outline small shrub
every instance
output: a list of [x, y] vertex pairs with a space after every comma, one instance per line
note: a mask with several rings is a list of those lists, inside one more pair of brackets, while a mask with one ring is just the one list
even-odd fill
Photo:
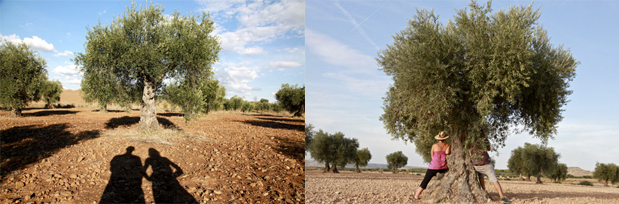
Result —
[[593, 186], [593, 184], [591, 182], [587, 181], [580, 181], [582, 182], [578, 183], [578, 185]]
[[591, 176], [584, 176], [581, 178], [590, 179], [593, 177]]

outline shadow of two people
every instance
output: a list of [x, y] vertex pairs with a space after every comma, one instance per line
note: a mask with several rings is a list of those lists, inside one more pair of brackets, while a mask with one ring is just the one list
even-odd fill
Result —
[[[161, 156], [159, 152], [153, 148], [149, 148], [149, 158], [146, 159], [143, 167], [140, 157], [131, 154], [136, 149], [132, 146], [128, 146], [125, 154], [115, 156], [110, 163], [111, 176], [101, 198], [100, 203], [145, 203], [144, 193], [141, 187], [142, 183], [142, 178], [144, 178], [152, 183], [153, 196], [155, 203], [197, 203], [196, 199], [187, 192], [175, 178], [183, 174], [182, 169], [167, 158]], [[145, 171], [152, 166], [152, 172], [150, 176]]]

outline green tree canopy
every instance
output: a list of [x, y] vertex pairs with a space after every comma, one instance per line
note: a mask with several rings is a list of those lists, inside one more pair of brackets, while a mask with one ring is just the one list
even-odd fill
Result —
[[[448, 189], [452, 183], [461, 178], [466, 180], [475, 178], [469, 156], [462, 151], [466, 143], [478, 144], [482, 141], [479, 136], [482, 130], [487, 134], [495, 147], [502, 146], [510, 132], [515, 127], [545, 141], [556, 133], [556, 126], [562, 118], [561, 113], [569, 95], [569, 82], [573, 80], [577, 63], [570, 51], [551, 44], [545, 29], [537, 22], [541, 13], [530, 6], [515, 6], [492, 13], [489, 2], [485, 7], [473, 1], [466, 9], [458, 10], [454, 18], [444, 26], [431, 11], [418, 10], [406, 28], [393, 36], [394, 43], [379, 52], [377, 60], [382, 69], [393, 81], [384, 99], [384, 113], [380, 118], [393, 138], [415, 143], [417, 148], [427, 144], [423, 141], [446, 129], [451, 136], [452, 154], [448, 159], [449, 169], [460, 169], [465, 171], [451, 171], [447, 174], [458, 174], [439, 181], [428, 189], [436, 187]], [[445, 198], [458, 203], [485, 201], [490, 197], [483, 189], [465, 184], [445, 195], [435, 194], [428, 197], [435, 202]]]
[[397, 173], [399, 168], [406, 166], [406, 165], [408, 161], [408, 157], [404, 155], [401, 151], [396, 151], [398, 152], [394, 152], [386, 156], [388, 167], [386, 167], [394, 173]]
[[12, 109], [12, 115], [17, 117], [21, 116], [21, 111], [32, 101], [37, 101], [41, 96], [39, 92], [44, 82], [47, 81], [47, 73], [45, 69], [47, 65], [45, 60], [39, 56], [37, 52], [30, 49], [25, 43], [15, 44], [5, 41], [0, 41], [0, 105]]
[[596, 162], [596, 167], [593, 174], [593, 177], [598, 179], [601, 181], [605, 181], [605, 186], [608, 187], [608, 183], [609, 181], [613, 184], [614, 184], [619, 181], [619, 169], [617, 165], [613, 163], [609, 163], [607, 164], [598, 162], [597, 164]]
[[508, 160], [508, 169], [513, 173], [518, 174], [522, 176], [525, 176], [527, 181], [530, 181], [531, 171], [528, 163], [525, 159], [523, 155], [524, 149], [523, 147], [519, 147], [513, 150], [512, 150], [510, 158]]
[[305, 125], [305, 150], [306, 152], [309, 151], [308, 147], [310, 147], [312, 143], [314, 136], [316, 133], [317, 132], [313, 129], [315, 128], [312, 124], [308, 123], [306, 124]]
[[299, 87], [296, 85], [283, 84], [281, 88], [275, 95], [277, 100], [282, 108], [290, 112], [290, 113], [294, 113], [294, 116], [300, 116], [304, 113], [305, 107], [305, 87]]
[[53, 80], [55, 81], [45, 81], [41, 87], [40, 93], [42, 97], [42, 98], [45, 102], [46, 103], [45, 108], [53, 108], [52, 103], [56, 103], [56, 102], [60, 101], [60, 96], [63, 91], [63, 88], [61, 82], [57, 80]]
[[355, 170], [358, 174], [359, 173], [361, 172], [359, 168], [360, 166], [362, 167], [367, 166], [369, 161], [371, 160], [372, 156], [368, 148], [365, 148], [357, 150], [357, 156], [355, 159]]
[[347, 164], [354, 163], [356, 156], [356, 151], [359, 146], [357, 139], [345, 138], [343, 133], [339, 132], [332, 134], [320, 130], [316, 132], [310, 147], [309, 148], [310, 155], [314, 160], [325, 164], [324, 172], [331, 171], [331, 167], [333, 167], [333, 173], [339, 173], [337, 169], [338, 166], [342, 168]]
[[532, 175], [537, 175], [537, 179], [536, 184], [542, 184], [541, 178], [541, 174], [545, 171], [551, 170], [558, 165], [558, 159], [560, 156], [560, 154], [554, 152], [554, 148], [545, 146], [540, 144], [533, 144], [525, 143], [522, 154], [522, 159], [528, 166], [530, 169]]
[[555, 182], [559, 182], [559, 183], [567, 178], [567, 165], [563, 163], [558, 163], [558, 164], [548, 169], [549, 170], [544, 171], [544, 175]]
[[[85, 52], [77, 54], [74, 60], [84, 74], [84, 82], [90, 88], [83, 88], [87, 95], [102, 103], [106, 103], [107, 98], [100, 96], [105, 93], [89, 94], [100, 85], [109, 84], [101, 89], [118, 98], [110, 100], [124, 106], [130, 102], [138, 102], [141, 98], [142, 112], [139, 124], [139, 129], [155, 129], [160, 128], [156, 119], [155, 95], [163, 89], [165, 79], [173, 80], [183, 93], [182, 110], [196, 110], [200, 108], [202, 98], [199, 91], [204, 79], [208, 79], [212, 74], [212, 64], [218, 60], [218, 53], [221, 49], [217, 37], [213, 35], [214, 23], [204, 11], [201, 16], [192, 15], [188, 16], [182, 16], [176, 11], [170, 18], [166, 18], [163, 13], [163, 6], [151, 4], [147, 7], [142, 7], [140, 11], [135, 4], [126, 9], [126, 13], [117, 17], [108, 25], [97, 25], [88, 30], [86, 38]], [[91, 83], [95, 79], [99, 80]]]

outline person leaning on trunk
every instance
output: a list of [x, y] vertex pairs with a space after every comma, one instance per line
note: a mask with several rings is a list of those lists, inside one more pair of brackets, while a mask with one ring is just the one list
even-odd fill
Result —
[[475, 170], [478, 174], [479, 180], [483, 189], [485, 190], [484, 174], [488, 176], [489, 180], [493, 183], [495, 188], [499, 194], [501, 198], [501, 202], [507, 204], [512, 202], [504, 196], [501, 186], [496, 176], [494, 166], [491, 162], [490, 158], [487, 152], [491, 150], [490, 144], [488, 139], [482, 131], [481, 135], [484, 140], [486, 149], [485, 151], [479, 143], [474, 145], [468, 150]]
[[420, 194], [426, 189], [429, 182], [437, 173], [445, 173], [448, 169], [446, 159], [446, 155], [450, 154], [451, 150], [451, 146], [443, 141], [450, 137], [444, 132], [440, 132], [440, 133], [434, 137], [439, 141], [434, 144], [431, 149], [432, 160], [427, 170], [424, 178], [420, 186], [417, 190], [415, 194], [411, 199], [419, 199]]

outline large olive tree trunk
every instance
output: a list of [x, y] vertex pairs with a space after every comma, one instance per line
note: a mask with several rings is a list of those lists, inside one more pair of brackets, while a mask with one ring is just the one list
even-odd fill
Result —
[[145, 79], [144, 81], [143, 102], [140, 119], [139, 124], [139, 130], [156, 130], [160, 128], [156, 117], [155, 90], [156, 86], [155, 83]]
[[323, 173], [326, 173], [331, 171], [331, 169], [328, 162], [325, 162], [325, 167]]
[[357, 173], [361, 173], [361, 171], [359, 167], [359, 165], [357, 162], [355, 165], [355, 172]]
[[478, 176], [474, 169], [473, 165], [467, 152], [465, 152], [464, 143], [466, 136], [466, 131], [460, 131], [456, 134], [452, 134], [451, 154], [447, 156], [447, 162], [449, 169], [449, 171], [443, 175], [439, 175], [432, 179], [431, 183], [427, 189], [427, 196], [423, 197], [424, 201], [435, 203], [443, 202], [456, 203], [483, 203], [491, 201], [488, 193], [484, 190], [482, 188], [479, 182]]

